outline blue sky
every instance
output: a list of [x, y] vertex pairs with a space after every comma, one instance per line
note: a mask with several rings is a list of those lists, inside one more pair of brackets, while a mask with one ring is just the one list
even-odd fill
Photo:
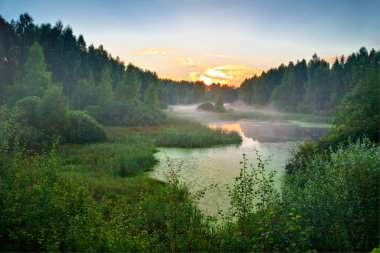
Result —
[[347, 55], [363, 47], [380, 49], [380, 0], [263, 0], [259, 1], [255, 0], [174, 0], [84, 1], [4, 0], [0, 0], [0, 13], [6, 20], [17, 19], [21, 13], [28, 12], [37, 24], [50, 22], [54, 23], [59, 20], [73, 28], [75, 35], [83, 34], [87, 44], [102, 45], [114, 56], [118, 56], [127, 63], [131, 62], [141, 67], [157, 72], [159, 76], [179, 79], [213, 81], [237, 85], [246, 77], [290, 61], [304, 58], [308, 60], [314, 52], [330, 61], [333, 57], [343, 54]]

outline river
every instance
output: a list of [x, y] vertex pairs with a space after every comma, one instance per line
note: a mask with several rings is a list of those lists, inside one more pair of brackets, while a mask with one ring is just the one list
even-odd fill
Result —
[[[232, 184], [235, 178], [239, 173], [241, 167], [242, 155], [245, 154], [251, 164], [255, 165], [256, 159], [256, 149], [263, 159], [270, 159], [267, 169], [276, 171], [275, 182], [275, 187], [280, 187], [282, 177], [285, 172], [285, 163], [290, 156], [292, 151], [301, 141], [320, 138], [328, 129], [325, 125], [300, 122], [285, 122], [244, 120], [230, 121], [221, 121], [217, 120], [212, 117], [207, 117], [207, 114], [199, 115], [196, 111], [196, 106], [179, 106], [170, 108], [175, 112], [192, 117], [197, 114], [201, 122], [211, 128], [220, 128], [237, 131], [242, 138], [242, 143], [238, 145], [231, 145], [219, 147], [188, 149], [180, 148], [160, 148], [156, 156], [160, 161], [150, 174], [150, 176], [157, 179], [164, 180], [168, 170], [168, 158], [177, 170], [181, 180], [189, 186], [191, 192], [195, 192], [201, 189], [207, 188], [205, 196], [199, 203], [199, 207], [209, 215], [216, 215], [219, 209], [225, 212], [228, 209], [229, 203], [226, 186]], [[212, 185], [218, 185], [218, 187], [208, 188]]]

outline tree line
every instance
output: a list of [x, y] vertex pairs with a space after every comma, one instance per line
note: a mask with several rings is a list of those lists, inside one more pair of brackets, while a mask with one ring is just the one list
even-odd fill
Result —
[[[22, 80], [30, 79], [30, 72], [44, 70], [48, 72], [52, 82], [61, 85], [69, 107], [76, 109], [83, 109], [89, 106], [102, 106], [108, 103], [135, 99], [145, 101], [144, 94], [151, 85], [149, 93], [153, 94], [153, 103], [164, 109], [169, 104], [174, 104], [178, 103], [185, 104], [207, 100], [214, 100], [218, 94], [222, 94], [228, 102], [237, 98], [237, 91], [225, 85], [215, 84], [208, 86], [201, 82], [175, 81], [168, 79], [160, 79], [155, 72], [144, 70], [132, 64], [125, 65], [118, 57], [114, 57], [101, 45], [97, 48], [92, 44], [88, 46], [82, 35], [74, 36], [71, 26], [64, 26], [60, 20], [54, 25], [48, 24], [35, 25], [31, 16], [26, 13], [21, 15], [17, 21], [8, 22], [0, 16], [0, 56], [0, 103], [14, 104], [16, 100], [27, 95], [37, 95], [38, 91], [32, 92], [16, 86]], [[39, 66], [32, 65], [26, 66], [28, 58], [34, 57], [30, 55], [33, 44], [35, 49], [40, 46], [43, 52], [43, 62], [39, 62]], [[28, 89], [33, 85], [37, 85], [40, 91], [46, 88], [43, 80], [35, 80]]]
[[310, 113], [332, 114], [334, 110], [339, 106], [345, 96], [354, 89], [357, 84], [371, 71], [379, 72], [380, 60], [380, 51], [373, 49], [369, 52], [363, 46], [357, 53], [353, 53], [346, 58], [343, 55], [340, 59], [336, 58], [332, 66], [323, 59], [314, 54], [308, 62], [304, 59], [295, 63], [290, 61], [288, 65], [283, 64], [276, 68], [273, 68], [263, 73], [259, 76], [256, 75], [245, 80], [242, 84], [239, 90], [239, 97], [244, 101], [249, 104], [264, 106], [271, 106], [282, 110], [291, 112]]

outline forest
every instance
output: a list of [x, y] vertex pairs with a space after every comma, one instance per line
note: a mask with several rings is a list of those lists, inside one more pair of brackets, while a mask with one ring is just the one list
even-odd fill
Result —
[[[202, 82], [177, 81], [159, 78], [156, 73], [123, 62], [106, 51], [102, 46], [87, 45], [83, 35], [75, 36], [71, 27], [59, 21], [55, 24], [35, 24], [31, 16], [25, 12], [15, 21], [8, 22], [0, 16], [0, 251], [146, 251], [279, 252], [366, 252], [379, 250], [380, 120], [380, 50], [362, 48], [348, 56], [337, 58], [332, 65], [314, 54], [311, 59], [288, 63], [246, 79], [239, 88], [218, 84], [207, 85]], [[196, 206], [204, 192], [192, 193], [175, 172], [180, 165], [168, 162], [171, 172], [164, 183], [146, 175], [158, 162], [155, 154], [160, 147], [201, 148], [222, 145], [239, 144], [242, 140], [237, 132], [211, 128], [172, 113], [168, 106], [178, 104], [205, 104], [215, 110], [210, 114], [225, 117], [235, 112], [224, 109], [223, 102], [232, 103], [240, 100], [249, 106], [260, 108], [273, 108], [286, 113], [308, 114], [328, 117], [333, 125], [327, 134], [318, 140], [304, 142], [298, 146], [286, 164], [283, 185], [278, 189], [273, 184], [274, 173], [266, 171], [268, 161], [258, 153], [254, 166], [242, 153], [240, 174], [234, 180], [234, 184], [226, 190], [230, 199], [229, 211], [216, 217], [204, 213]]]

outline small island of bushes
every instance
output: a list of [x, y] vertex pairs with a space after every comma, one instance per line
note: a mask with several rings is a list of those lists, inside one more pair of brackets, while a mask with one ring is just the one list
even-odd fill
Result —
[[226, 108], [225, 110], [223, 99], [221, 95], [218, 95], [214, 106], [211, 102], [207, 102], [200, 104], [197, 108], [197, 110], [207, 111], [216, 112], [223, 113], [221, 112], [226, 112]]

